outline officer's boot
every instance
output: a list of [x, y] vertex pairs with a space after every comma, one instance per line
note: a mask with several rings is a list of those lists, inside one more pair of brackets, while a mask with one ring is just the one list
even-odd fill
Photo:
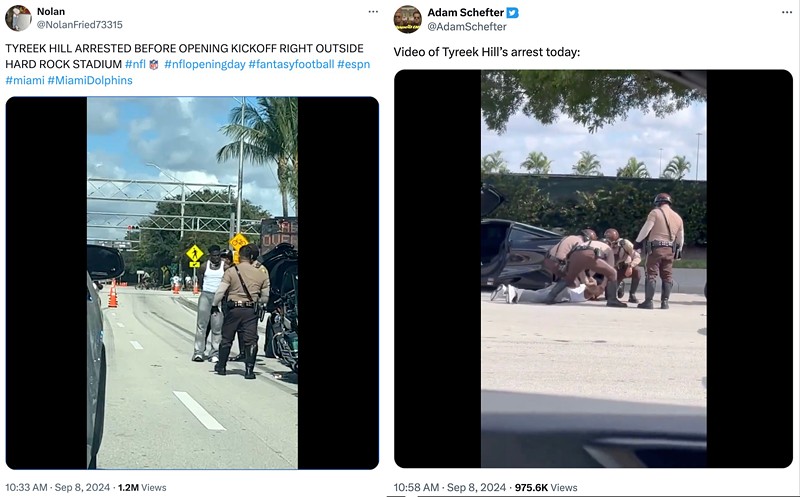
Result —
[[219, 351], [219, 361], [215, 364], [214, 368], [218, 375], [226, 375], [226, 367], [229, 356], [231, 349], [231, 344], [227, 344], [225, 345], [221, 345]]
[[673, 286], [673, 282], [666, 282], [662, 281], [661, 305], [661, 309], [669, 309], [669, 305], [668, 303], [671, 292]]
[[257, 354], [257, 344], [251, 345], [245, 347], [245, 379], [255, 379], [256, 377], [254, 370], [255, 363]]
[[568, 282], [562, 278], [553, 286], [550, 292], [545, 299], [544, 303], [550, 305], [556, 303], [556, 299], [559, 294], [568, 286]]
[[627, 304], [620, 301], [617, 295], [617, 290], [618, 286], [616, 281], [609, 281], [606, 286], [605, 295], [608, 307], [627, 307]]
[[645, 282], [645, 300], [636, 307], [646, 309], [653, 309], [653, 304], [652, 300], [655, 294], [655, 279], [648, 278]]
[[639, 280], [637, 279], [631, 281], [631, 285], [630, 289], [628, 302], [633, 303], [638, 303], [638, 300], [635, 294], [638, 288]]
[[238, 341], [239, 351], [238, 355], [229, 360], [236, 362], [240, 362], [245, 360], [246, 356], [246, 350], [243, 337], [241, 333], [238, 333]]

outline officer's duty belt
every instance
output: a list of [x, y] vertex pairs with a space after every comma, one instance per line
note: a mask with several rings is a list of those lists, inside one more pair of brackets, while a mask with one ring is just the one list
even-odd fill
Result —
[[254, 303], [250, 302], [229, 301], [229, 306], [232, 307], [239, 307], [252, 308], [254, 305]]
[[555, 261], [559, 264], [564, 264], [566, 261], [557, 258], [551, 254], [546, 252], [545, 259], [551, 259]]
[[651, 242], [650, 243], [651, 247], [671, 247], [675, 244], [673, 242], [663, 241], [653, 241]]

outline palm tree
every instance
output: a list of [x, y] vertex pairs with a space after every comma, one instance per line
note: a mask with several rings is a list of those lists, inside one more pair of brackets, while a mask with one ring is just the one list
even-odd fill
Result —
[[691, 170], [691, 163], [686, 160], [685, 156], [674, 156], [673, 158], [663, 172], [662, 177], [666, 179], [680, 180]]
[[630, 157], [626, 165], [617, 169], [617, 177], [644, 178], [649, 178], [649, 174], [647, 170], [644, 162], [639, 161], [634, 157]]
[[502, 156], [502, 151], [496, 151], [496, 152], [488, 154], [481, 159], [481, 172], [484, 174], [495, 173], [509, 173], [506, 160]]
[[535, 151], [529, 153], [526, 159], [519, 165], [530, 172], [535, 174], [546, 175], [550, 173], [550, 166], [553, 161], [548, 159], [546, 155], [540, 152]]
[[577, 162], [572, 168], [575, 175], [584, 176], [602, 176], [601, 166], [595, 154], [592, 154], [588, 151], [582, 151], [580, 159]]
[[225, 145], [215, 154], [219, 163], [239, 157], [240, 138], [244, 138], [244, 158], [258, 165], [263, 165], [275, 162], [277, 166], [277, 179], [282, 198], [283, 217], [288, 217], [288, 198], [292, 199], [296, 215], [298, 194], [297, 185], [298, 163], [297, 133], [298, 125], [297, 98], [283, 98], [257, 97], [255, 106], [247, 102], [244, 107], [244, 125], [240, 124], [242, 120], [242, 106], [237, 106], [232, 109], [229, 118], [230, 124], [223, 126], [220, 131], [226, 136], [232, 139], [231, 143]]

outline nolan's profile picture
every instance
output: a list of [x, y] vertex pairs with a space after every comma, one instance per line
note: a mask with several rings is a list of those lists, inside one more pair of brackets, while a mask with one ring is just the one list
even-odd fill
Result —
[[397, 30], [404, 33], [412, 33], [417, 31], [421, 25], [422, 20], [420, 11], [415, 7], [407, 5], [399, 8], [394, 15], [394, 24]]
[[22, 5], [16, 5], [7, 10], [5, 18], [7, 26], [14, 31], [22, 31], [26, 29], [30, 26], [32, 17], [30, 10]]

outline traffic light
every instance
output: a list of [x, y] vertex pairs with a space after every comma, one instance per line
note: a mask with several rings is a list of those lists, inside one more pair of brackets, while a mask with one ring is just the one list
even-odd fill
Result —
[[127, 228], [128, 231], [137, 230], [139, 229], [139, 226], [137, 225], [128, 225]]

